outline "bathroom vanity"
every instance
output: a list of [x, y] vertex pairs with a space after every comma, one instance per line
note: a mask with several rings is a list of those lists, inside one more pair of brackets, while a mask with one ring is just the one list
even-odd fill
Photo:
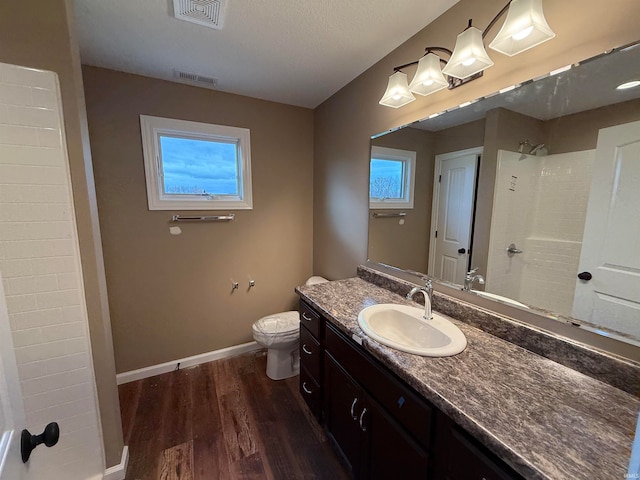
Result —
[[[611, 383], [628, 386], [626, 391], [539, 355], [455, 318], [451, 320], [462, 330], [468, 341], [468, 347], [459, 355], [437, 358], [416, 356], [384, 346], [367, 337], [358, 326], [357, 314], [367, 306], [382, 303], [416, 305], [398, 293], [412, 286], [398, 281], [390, 291], [360, 277], [313, 286], [299, 287], [301, 324], [301, 394], [356, 478], [486, 479], [554, 479], [577, 478], [602, 479], [625, 478], [640, 400], [630, 391], [638, 387], [629, 379], [640, 372], [638, 365], [604, 354], [601, 364], [613, 363], [611, 369], [624, 372]], [[436, 293], [435, 306], [454, 301]], [[485, 312], [460, 304], [459, 311], [477, 311], [481, 317]], [[377, 275], [364, 271], [369, 280]]]

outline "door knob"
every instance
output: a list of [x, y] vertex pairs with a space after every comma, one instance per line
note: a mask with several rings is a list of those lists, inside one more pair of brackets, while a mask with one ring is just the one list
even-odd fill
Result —
[[28, 430], [24, 429], [21, 436], [21, 456], [24, 464], [29, 460], [32, 451], [39, 445], [43, 443], [48, 447], [51, 447], [57, 444], [59, 437], [59, 425], [55, 422], [50, 422], [45, 428], [42, 434], [38, 435], [32, 435]]
[[577, 275], [577, 276], [580, 280], [587, 281], [591, 280], [592, 278], [592, 274], [589, 272], [582, 272]]
[[460, 248], [459, 250], [458, 248], [458, 253], [460, 254], [464, 254], [466, 253], [466, 249], [464, 248]]

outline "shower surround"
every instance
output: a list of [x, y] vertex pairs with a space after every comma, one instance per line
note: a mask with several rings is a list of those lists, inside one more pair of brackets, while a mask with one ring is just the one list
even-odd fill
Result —
[[[572, 309], [576, 277], [578, 270], [595, 150], [589, 150], [542, 156], [524, 155], [514, 152], [499, 150], [490, 239], [486, 290], [510, 298], [551, 311], [570, 316]], [[506, 249], [512, 242], [524, 253], [508, 256]]]

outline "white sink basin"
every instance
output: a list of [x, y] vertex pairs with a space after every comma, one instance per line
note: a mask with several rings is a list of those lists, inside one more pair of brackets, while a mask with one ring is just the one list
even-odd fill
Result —
[[382, 344], [406, 352], [423, 356], [439, 357], [456, 355], [464, 350], [467, 344], [466, 338], [460, 329], [440, 314], [433, 312], [433, 317], [430, 321], [423, 319], [424, 309], [405, 305], [387, 304], [378, 304], [363, 309], [358, 316], [358, 322], [365, 334]]

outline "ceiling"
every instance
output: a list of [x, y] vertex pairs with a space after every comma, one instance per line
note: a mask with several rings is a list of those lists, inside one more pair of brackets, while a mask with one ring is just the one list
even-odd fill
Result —
[[[274, 0], [268, 1], [228, 0], [223, 29], [217, 30], [176, 19], [173, 12], [173, 0], [74, 0], [82, 63], [100, 67], [174, 81], [174, 69], [217, 78], [217, 90], [299, 106], [314, 108], [427, 25], [459, 0], [404, 0], [393, 2], [386, 0]], [[387, 85], [380, 83], [381, 95]]]

